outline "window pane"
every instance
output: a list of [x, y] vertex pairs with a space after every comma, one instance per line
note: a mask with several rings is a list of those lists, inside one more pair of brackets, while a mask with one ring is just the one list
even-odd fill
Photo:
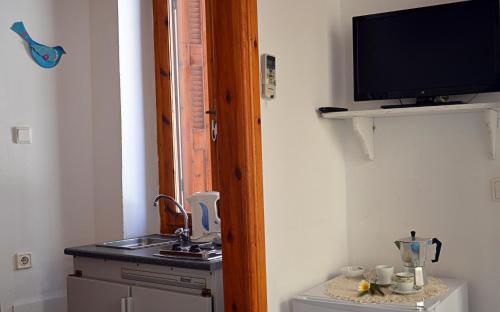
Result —
[[172, 7], [174, 20], [172, 29], [174, 33], [172, 37], [172, 46], [174, 58], [174, 68], [175, 82], [174, 93], [176, 132], [177, 181], [178, 199], [184, 202], [186, 209], [191, 210], [185, 199], [195, 192], [210, 191], [212, 186], [211, 171], [210, 134], [209, 117], [205, 112], [209, 110], [208, 101], [206, 59], [206, 47], [205, 36], [206, 32], [204, 8], [204, 0], [173, 0]]

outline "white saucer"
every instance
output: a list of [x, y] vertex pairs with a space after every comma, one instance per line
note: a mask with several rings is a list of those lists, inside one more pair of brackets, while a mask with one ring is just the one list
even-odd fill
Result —
[[415, 294], [421, 291], [421, 289], [416, 289], [408, 291], [399, 290], [396, 285], [391, 285], [390, 288], [391, 291], [398, 294], [404, 295], [408, 295]]

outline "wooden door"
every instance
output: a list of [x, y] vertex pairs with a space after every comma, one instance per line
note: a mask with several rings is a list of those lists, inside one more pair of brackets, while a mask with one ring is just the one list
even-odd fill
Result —
[[207, 0], [207, 15], [210, 15], [211, 37], [209, 51], [213, 51], [211, 67], [213, 71], [212, 90], [217, 113], [219, 133], [217, 143], [218, 169], [218, 187], [221, 195], [220, 204], [223, 246], [224, 298], [226, 311], [240, 311], [267, 312], [266, 274], [262, 164], [259, 76], [259, 54], [257, 20], [257, 0]]
[[[264, 217], [262, 170], [258, 41], [257, 18], [257, 0], [205, 0], [207, 36], [207, 56], [206, 60], [210, 111], [216, 114], [219, 134], [211, 152], [212, 158], [218, 167], [212, 175], [218, 182], [212, 187], [221, 193], [220, 207], [222, 224], [224, 285], [224, 298], [226, 311], [242, 311], [267, 312]], [[160, 171], [160, 191], [171, 195], [175, 190], [175, 164], [170, 156], [173, 146], [166, 146], [167, 142], [172, 142], [172, 82], [173, 76], [169, 46], [169, 27], [171, 18], [166, 0], [153, 0], [154, 5], [158, 136]], [[168, 232], [179, 225], [174, 223], [175, 213], [168, 218], [162, 211], [162, 231]], [[177, 222], [183, 221], [177, 217]]]

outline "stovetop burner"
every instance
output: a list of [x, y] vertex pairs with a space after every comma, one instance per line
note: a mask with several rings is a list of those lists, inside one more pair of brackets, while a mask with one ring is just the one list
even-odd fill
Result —
[[176, 244], [172, 245], [171, 249], [163, 249], [153, 256], [163, 257], [183, 259], [198, 260], [203, 260], [205, 261], [218, 259], [222, 258], [222, 250], [217, 246], [211, 243], [206, 243], [204, 244], [195, 244], [188, 246], [183, 246], [180, 244]]

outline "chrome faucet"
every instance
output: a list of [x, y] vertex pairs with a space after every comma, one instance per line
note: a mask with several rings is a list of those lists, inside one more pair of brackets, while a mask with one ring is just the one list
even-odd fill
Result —
[[190, 244], [190, 232], [188, 220], [189, 220], [188, 214], [182, 205], [172, 197], [168, 195], [162, 194], [158, 194], [155, 198], [153, 203], [154, 207], [159, 207], [159, 201], [162, 199], [170, 201], [178, 207], [182, 213], [184, 217], [184, 227], [176, 230], [175, 233], [179, 238], [183, 246], [186, 246]]

